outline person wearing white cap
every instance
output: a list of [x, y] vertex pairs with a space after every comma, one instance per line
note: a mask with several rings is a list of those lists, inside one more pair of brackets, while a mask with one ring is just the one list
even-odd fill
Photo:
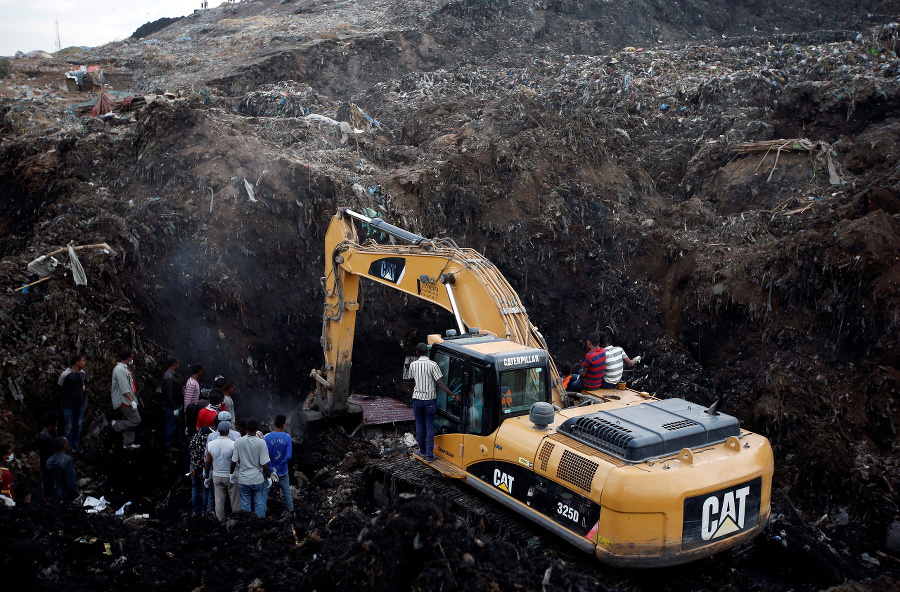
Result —
[[240, 507], [240, 499], [238, 485], [230, 480], [231, 468], [231, 461], [234, 450], [234, 442], [229, 436], [231, 425], [229, 421], [221, 420], [218, 425], [217, 437], [207, 446], [206, 463], [206, 472], [211, 475], [215, 498], [215, 513], [220, 522], [225, 520], [225, 502], [227, 497], [233, 511]]
[[[231, 413], [227, 411], [220, 411], [216, 418], [216, 427], [220, 421], [228, 421], [233, 427], [233, 417]], [[241, 437], [240, 433], [234, 429], [230, 429], [228, 436], [231, 440], [235, 441]], [[212, 442], [219, 437], [218, 431], [215, 431], [208, 436], [208, 443]]]
[[[225, 411], [220, 411], [214, 420], [214, 427], [212, 432], [207, 436], [207, 447], [219, 437], [218, 427], [221, 422], [226, 421], [233, 425], [231, 412]], [[213, 512], [215, 497], [211, 477], [209, 480], [210, 484], [208, 496], [208, 504], [206, 510], [208, 512]], [[240, 433], [230, 428], [228, 436], [234, 442], [240, 437]], [[237, 510], [237, 506], [233, 506], [233, 510]]]

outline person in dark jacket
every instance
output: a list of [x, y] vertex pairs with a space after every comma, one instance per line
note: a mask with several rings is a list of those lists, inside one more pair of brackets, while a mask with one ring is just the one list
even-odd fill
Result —
[[42, 477], [42, 496], [45, 500], [50, 497], [52, 483], [46, 468], [46, 463], [53, 453], [53, 442], [57, 435], [57, 430], [58, 420], [56, 414], [47, 414], [44, 419], [42, 431], [37, 434], [34, 441], [35, 447], [39, 453], [41, 477]]
[[73, 459], [67, 453], [69, 446], [68, 440], [64, 437], [58, 437], [53, 442], [54, 453], [47, 462], [47, 468], [52, 483], [50, 498], [71, 501], [76, 499], [79, 494]]
[[187, 405], [184, 411], [185, 434], [189, 443], [197, 431], [197, 420], [199, 411], [207, 407], [209, 402], [209, 391], [201, 391], [198, 402]]
[[180, 376], [178, 375], [179, 361], [176, 357], [169, 357], [166, 363], [167, 369], [163, 377], [161, 386], [162, 396], [162, 405], [165, 416], [165, 446], [172, 452], [177, 451], [181, 441], [181, 433], [178, 429], [179, 417], [181, 413], [181, 405], [183, 398], [183, 389]]
[[85, 382], [84, 368], [86, 364], [85, 356], [81, 354], [75, 354], [70, 359], [70, 367], [63, 371], [58, 380], [58, 385], [60, 389], [61, 405], [65, 421], [65, 437], [69, 439], [75, 448], [79, 448], [83, 420], [86, 403]]
[[192, 485], [192, 517], [201, 517], [209, 507], [209, 495], [211, 491], [207, 476], [203, 476], [208, 437], [212, 433], [212, 429], [207, 427], [196, 431], [189, 444], [190, 474]]

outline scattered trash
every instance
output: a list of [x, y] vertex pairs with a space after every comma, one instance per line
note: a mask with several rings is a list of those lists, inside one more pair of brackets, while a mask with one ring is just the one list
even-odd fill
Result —
[[900, 553], [900, 520], [896, 520], [888, 527], [885, 546], [888, 552], [896, 554]]
[[849, 515], [846, 508], [842, 508], [834, 519], [833, 521], [833, 525], [838, 526], [846, 526], [850, 521]]
[[862, 553], [861, 555], [861, 559], [866, 562], [874, 566], [880, 566], [880, 563], [878, 559], [870, 556], [868, 553]]
[[65, 73], [65, 80], [67, 85], [67, 89], [71, 92], [81, 91], [82, 92], [91, 92], [97, 89], [103, 88], [105, 83], [99, 66], [93, 65], [89, 67], [83, 65], [76, 69]]
[[[77, 285], [86, 285], [87, 281], [83, 268], [75, 253], [80, 250], [92, 250], [99, 249], [108, 255], [116, 256], [116, 252], [107, 243], [101, 243], [89, 245], [75, 246], [70, 245], [53, 251], [48, 254], [42, 255], [30, 262], [27, 266], [28, 271], [42, 278], [48, 278], [61, 263], [54, 256], [67, 252], [70, 259], [70, 266], [73, 272], [73, 277]], [[33, 285], [40, 282], [33, 282], [27, 286]], [[25, 287], [16, 289], [21, 290]]]
[[767, 181], [770, 181], [777, 166], [781, 151], [803, 151], [809, 153], [818, 162], [826, 163], [829, 173], [829, 181], [831, 185], [841, 185], [843, 181], [837, 170], [837, 166], [833, 158], [835, 152], [831, 145], [824, 141], [813, 142], [807, 139], [789, 139], [785, 140], [776, 140], [757, 142], [744, 142], [734, 148], [733, 152], [744, 154], [754, 152], [764, 152], [767, 156], [774, 148], [775, 152], [775, 159]]
[[76, 285], [83, 286], [87, 285], [87, 279], [83, 268], [71, 244], [68, 248], [68, 252], [71, 270], [73, 275], [73, 279]]
[[14, 400], [21, 403], [24, 399], [24, 392], [22, 386], [24, 382], [24, 378], [22, 376], [18, 376], [15, 380], [12, 377], [8, 378], [8, 383], [11, 394]]
[[48, 567], [41, 570], [41, 573], [47, 578], [51, 577], [54, 573], [58, 571], [58, 562]]
[[116, 516], [124, 516], [126, 508], [131, 505], [133, 504], [130, 501], [122, 505], [115, 513]]
[[82, 506], [89, 508], [86, 512], [90, 514], [95, 514], [105, 510], [108, 505], [108, 503], [104, 496], [98, 499], [94, 497], [90, 496], [84, 499]]
[[[244, 178], [244, 184], [245, 188], [248, 194], [249, 200], [251, 202], [255, 202], [259, 201], [255, 198], [255, 194], [253, 185]], [[212, 203], [211, 206], [212, 208]]]

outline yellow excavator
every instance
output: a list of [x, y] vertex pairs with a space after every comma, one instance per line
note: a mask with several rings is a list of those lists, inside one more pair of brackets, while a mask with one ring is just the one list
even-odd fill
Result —
[[[349, 209], [339, 209], [327, 230], [324, 286], [326, 294], [322, 339], [326, 365], [312, 374], [319, 386], [306, 406], [308, 415], [329, 414], [348, 410], [350, 372], [356, 316], [360, 307], [359, 282], [363, 277], [433, 303], [453, 313], [458, 328], [428, 337], [429, 357], [436, 362], [455, 398], [439, 392], [433, 469], [470, 486], [608, 564], [624, 567], [658, 567], [690, 562], [745, 543], [761, 532], [769, 517], [774, 459], [768, 439], [741, 428], [737, 418], [679, 398], [661, 399], [627, 388], [567, 394], [541, 334], [531, 323], [516, 292], [492, 263], [475, 250], [458, 247], [451, 239], [428, 239]], [[360, 242], [355, 220], [392, 243]]]

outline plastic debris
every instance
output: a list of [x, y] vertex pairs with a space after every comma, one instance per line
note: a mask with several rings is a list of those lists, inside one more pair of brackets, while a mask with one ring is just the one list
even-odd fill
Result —
[[99, 498], [99, 499], [92, 496], [89, 496], [84, 500], [83, 505], [84, 507], [88, 508], [87, 513], [91, 514], [95, 514], [105, 510], [108, 506], [108, 501], [103, 497]]
[[248, 194], [249, 201], [254, 202], [259, 201], [255, 197], [255, 193], [253, 184], [246, 180], [245, 177], [244, 182], [245, 188]]
[[880, 566], [880, 563], [878, 559], [871, 556], [867, 553], [861, 553], [861, 559], [866, 562], [874, 566]]
[[83, 286], [87, 285], [87, 278], [83, 268], [72, 246], [71, 245], [67, 247], [71, 270], [73, 275], [73, 279], [76, 285]]

